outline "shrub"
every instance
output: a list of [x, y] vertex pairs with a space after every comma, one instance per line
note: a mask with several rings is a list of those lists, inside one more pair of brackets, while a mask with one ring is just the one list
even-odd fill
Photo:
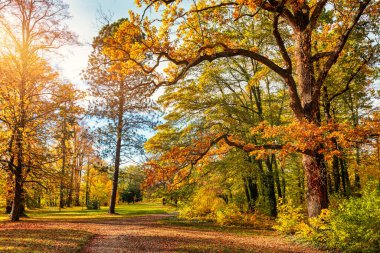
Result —
[[323, 209], [318, 217], [309, 218], [308, 223], [304, 222], [300, 222], [297, 227], [296, 235], [300, 240], [312, 243], [319, 246], [326, 246], [330, 239], [330, 235], [331, 227], [330, 229], [331, 216], [331, 212], [327, 209]]
[[281, 201], [278, 202], [280, 202], [278, 208], [278, 216], [276, 220], [277, 224], [273, 227], [277, 230], [287, 234], [294, 234], [299, 230], [299, 226], [301, 225], [305, 218], [304, 211], [304, 209], [300, 206], [297, 207], [293, 205], [291, 201], [290, 201], [286, 204], [281, 203]]
[[88, 210], [96, 210], [100, 209], [100, 201], [96, 199], [92, 199], [94, 200], [89, 200], [89, 202], [88, 202], [86, 207], [87, 207]]
[[380, 193], [375, 182], [370, 182], [365, 188], [361, 198], [351, 198], [348, 200], [341, 203], [337, 209], [332, 211], [330, 226], [331, 231], [329, 237], [328, 246], [340, 249], [346, 252], [379, 252], [380, 248]]
[[301, 211], [303, 209], [293, 207], [290, 205], [281, 205], [279, 208], [279, 214], [275, 228], [280, 231], [290, 234], [296, 234], [297, 238], [303, 241], [310, 242], [316, 245], [326, 247], [344, 252], [379, 252], [380, 246], [380, 194], [379, 190], [374, 182], [370, 182], [363, 191], [362, 197], [352, 197], [348, 200], [344, 200], [335, 208], [331, 208], [330, 210], [324, 209], [318, 217], [308, 219], [308, 221], [304, 223], [304, 216]]
[[221, 208], [216, 211], [216, 222], [221, 225], [229, 225], [238, 224], [242, 222], [243, 220], [243, 215], [242, 215], [240, 210], [237, 205], [233, 204], [229, 205], [225, 205]]

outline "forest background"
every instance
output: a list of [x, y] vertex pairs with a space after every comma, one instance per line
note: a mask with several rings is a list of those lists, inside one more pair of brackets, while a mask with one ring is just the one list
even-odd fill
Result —
[[[73, 31], [82, 25], [66, 27], [69, 17], [68, 6], [60, 1], [42, 0], [38, 1], [1, 1], [1, 26], [2, 36], [1, 59], [1, 149], [0, 200], [13, 221], [19, 220], [27, 208], [85, 206], [96, 209], [100, 205], [109, 205], [109, 212], [114, 214], [117, 201], [133, 202], [142, 199], [142, 189], [146, 196], [165, 199], [165, 203], [178, 206], [182, 218], [213, 221], [223, 224], [254, 225], [257, 219], [268, 217], [277, 218], [277, 228], [287, 233], [295, 233], [301, 238], [331, 247], [355, 250], [366, 246], [369, 252], [379, 246], [379, 204], [380, 172], [378, 55], [379, 51], [379, 3], [375, 1], [314, 1], [298, 3], [290, 1], [199, 1], [192, 3], [177, 1], [139, 1], [140, 7], [111, 19], [106, 11], [97, 12], [101, 22], [94, 35], [91, 48], [81, 51], [80, 39]], [[85, 66], [71, 65], [78, 58], [86, 58]], [[59, 53], [64, 54], [62, 66], [53, 60]], [[145, 140], [150, 129], [155, 129], [154, 135]], [[65, 56], [72, 49], [74, 56]], [[74, 74], [79, 69], [84, 72]]]

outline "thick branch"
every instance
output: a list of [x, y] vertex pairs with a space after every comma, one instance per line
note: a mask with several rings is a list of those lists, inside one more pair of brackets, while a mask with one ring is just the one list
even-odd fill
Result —
[[287, 51], [283, 40], [278, 30], [278, 22], [280, 14], [276, 14], [273, 23], [273, 33], [276, 40], [276, 42], [280, 50], [280, 52], [285, 62], [286, 62], [287, 70], [288, 70], [290, 74], [292, 70], [292, 64], [291, 60]]
[[264, 149], [281, 150], [284, 146], [285, 145], [275, 144], [271, 144], [257, 145], [247, 144], [229, 139], [230, 135], [225, 134], [224, 136], [223, 134], [223, 140], [230, 146], [236, 147], [246, 152], [250, 152]]
[[[250, 58], [255, 60], [267, 66], [275, 72], [285, 79], [289, 77], [288, 71], [280, 67], [275, 63], [268, 58], [262, 55], [252, 51], [245, 49], [231, 49], [222, 44], [211, 46], [206, 48], [212, 48], [219, 45], [223, 47], [223, 51], [207, 55], [200, 55], [192, 60], [184, 64], [187, 61], [181, 61], [182, 64], [185, 65], [178, 74], [175, 79], [169, 82], [167, 81], [161, 83], [162, 86], [167, 85], [171, 85], [179, 81], [191, 68], [200, 64], [205, 61], [211, 62], [218, 59], [223, 58], [227, 58], [237, 56], [241, 56]], [[176, 64], [179, 61], [172, 61], [169, 57], [169, 60]], [[201, 50], [202, 52], [205, 48], [202, 48]]]

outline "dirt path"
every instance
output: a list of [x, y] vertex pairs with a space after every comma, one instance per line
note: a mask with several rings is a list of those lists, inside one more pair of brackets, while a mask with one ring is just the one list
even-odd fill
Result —
[[[158, 221], [170, 215], [145, 215], [147, 216], [130, 217], [126, 218], [110, 216], [103, 219], [96, 218], [80, 219], [47, 220], [39, 219], [26, 219], [19, 223], [4, 222], [0, 224], [0, 253], [5, 248], [5, 252], [44, 252], [54, 253], [77, 252], [78, 248], [86, 242], [87, 238], [92, 238], [84, 247], [81, 253], [110, 253], [133, 252], [251, 252], [321, 252], [289, 242], [274, 231], [262, 230], [249, 230], [249, 234], [245, 235], [230, 232], [209, 230], [202, 228], [198, 228], [170, 225]], [[14, 247], [7, 250], [7, 247]]]
[[156, 222], [168, 215], [152, 215], [121, 220], [108, 220], [102, 225], [98, 225], [96, 231], [97, 235], [93, 238], [84, 250], [85, 253], [132, 252], [320, 252], [298, 245], [292, 244], [272, 231], [258, 231], [257, 235], [239, 235], [231, 233], [201, 230], [184, 227], [170, 226], [158, 223]]

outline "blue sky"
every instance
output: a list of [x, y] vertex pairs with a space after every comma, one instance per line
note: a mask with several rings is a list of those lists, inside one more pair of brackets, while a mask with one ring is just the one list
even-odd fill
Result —
[[72, 17], [67, 23], [70, 30], [74, 31], [79, 37], [79, 42], [83, 45], [79, 46], [66, 46], [59, 51], [61, 55], [56, 57], [53, 61], [53, 63], [60, 73], [63, 78], [72, 82], [81, 88], [85, 88], [80, 76], [81, 72], [87, 65], [88, 56], [91, 52], [91, 46], [90, 46], [92, 39], [97, 33], [101, 26], [97, 19], [99, 17], [98, 10], [101, 9], [105, 13], [113, 13], [113, 20], [128, 16], [128, 11], [131, 10], [141, 12], [141, 9], [137, 8], [134, 3], [134, 0], [62, 0], [70, 6], [69, 11]]

